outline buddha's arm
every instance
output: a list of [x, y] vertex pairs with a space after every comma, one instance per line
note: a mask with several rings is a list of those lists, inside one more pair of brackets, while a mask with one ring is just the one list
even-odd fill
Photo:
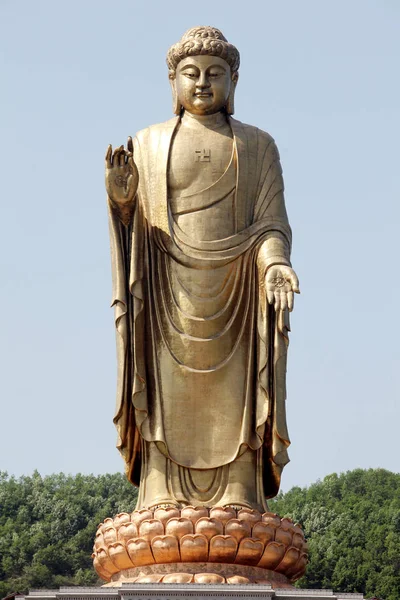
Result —
[[[291, 244], [290, 236], [291, 234], [284, 200], [283, 185], [280, 164], [275, 165], [269, 169], [269, 176], [271, 176], [273, 182], [269, 187], [269, 191], [264, 202], [267, 207], [263, 216], [273, 220], [287, 230], [286, 235], [277, 229], [274, 229], [269, 232], [261, 245], [259, 250], [257, 263], [259, 272], [262, 280], [269, 268], [274, 265], [282, 265], [291, 266], [290, 258]], [[268, 198], [269, 193], [273, 198]]]
[[265, 286], [268, 303], [274, 305], [275, 309], [293, 309], [294, 293], [299, 293], [299, 284], [297, 276], [291, 266], [290, 258], [291, 244], [291, 234], [284, 199], [284, 188], [279, 153], [273, 140], [269, 145], [266, 155], [265, 171], [266, 175], [263, 188], [265, 192], [261, 198], [259, 217], [267, 219], [277, 224], [269, 232], [260, 247], [258, 252], [257, 263], [260, 284]]
[[276, 265], [282, 265], [291, 266], [290, 257], [290, 250], [288, 241], [279, 231], [272, 231], [264, 241], [260, 247], [258, 254], [257, 263], [258, 269], [261, 277], [264, 277], [269, 267]]

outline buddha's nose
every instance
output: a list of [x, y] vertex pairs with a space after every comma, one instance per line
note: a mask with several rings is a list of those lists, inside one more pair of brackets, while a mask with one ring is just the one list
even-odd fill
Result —
[[197, 82], [197, 87], [202, 89], [211, 87], [210, 86], [210, 82], [206, 74], [205, 73], [201, 73]]

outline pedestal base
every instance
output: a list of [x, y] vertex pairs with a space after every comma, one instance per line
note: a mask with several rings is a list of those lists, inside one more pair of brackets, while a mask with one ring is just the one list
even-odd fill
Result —
[[132, 583], [240, 583], [244, 584], [277, 581], [286, 586], [303, 575], [307, 562], [307, 546], [302, 529], [287, 518], [282, 519], [274, 513], [261, 514], [255, 510], [245, 508], [237, 510], [232, 507], [194, 507], [188, 506], [181, 509], [169, 507], [152, 510], [145, 509], [117, 515], [114, 519], [108, 518], [98, 527], [93, 554], [94, 566], [100, 577], [112, 584], [124, 581]]

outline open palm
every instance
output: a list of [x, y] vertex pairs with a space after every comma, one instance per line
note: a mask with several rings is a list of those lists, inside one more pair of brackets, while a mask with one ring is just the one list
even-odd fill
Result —
[[294, 293], [300, 293], [299, 286], [299, 282], [296, 274], [292, 268], [284, 265], [275, 265], [268, 268], [265, 278], [265, 284], [268, 303], [274, 306], [275, 310], [286, 310], [293, 311], [294, 299]]

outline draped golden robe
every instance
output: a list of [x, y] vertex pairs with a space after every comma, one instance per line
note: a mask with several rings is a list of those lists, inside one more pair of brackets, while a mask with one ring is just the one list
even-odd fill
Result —
[[[126, 228], [110, 206], [109, 211], [118, 368], [117, 399], [115, 422], [118, 432], [118, 446], [125, 460], [128, 479], [139, 486], [148, 443], [182, 471], [220, 469], [235, 462], [249, 450], [257, 454], [257, 469], [261, 492], [267, 499], [277, 494], [282, 469], [288, 461], [287, 448], [290, 443], [286, 426], [285, 397], [286, 360], [289, 324], [287, 311], [276, 312], [267, 304], [264, 286], [265, 269], [272, 264], [289, 264], [291, 236], [284, 203], [283, 186], [279, 157], [274, 141], [267, 133], [229, 118], [233, 136], [233, 156], [224, 176], [209, 190], [172, 200], [168, 196], [168, 162], [172, 140], [179, 118], [138, 132], [134, 142], [134, 159], [139, 171], [139, 184], [132, 223]], [[185, 219], [209, 219], [215, 228], [215, 206], [229, 223], [230, 232], [198, 240], [192, 226], [185, 227]], [[189, 503], [197, 503], [194, 497], [187, 499]]]

